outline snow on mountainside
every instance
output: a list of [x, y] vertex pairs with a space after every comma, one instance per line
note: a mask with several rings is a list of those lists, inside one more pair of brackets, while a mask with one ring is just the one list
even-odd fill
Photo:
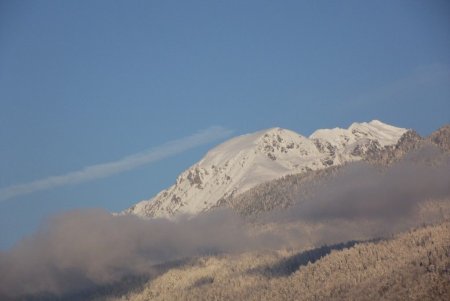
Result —
[[375, 120], [368, 123], [354, 123], [347, 129], [322, 129], [315, 132], [308, 138], [286, 129], [274, 128], [236, 137], [229, 140], [209, 151], [203, 159], [179, 175], [174, 185], [160, 192], [152, 199], [142, 201], [123, 212], [148, 217], [170, 217], [176, 214], [195, 214], [206, 211], [215, 206], [222, 200], [233, 195], [239, 194], [261, 183], [275, 179], [289, 174], [302, 173], [363, 159], [366, 153], [378, 150], [385, 146], [396, 144], [399, 138], [408, 130], [391, 126]]

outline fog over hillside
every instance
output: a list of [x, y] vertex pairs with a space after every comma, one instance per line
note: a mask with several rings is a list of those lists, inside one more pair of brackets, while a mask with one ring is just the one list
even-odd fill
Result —
[[422, 228], [384, 241], [366, 242], [352, 242], [297, 252], [270, 252], [248, 253], [237, 256], [221, 256], [201, 258], [191, 263], [176, 267], [153, 281], [149, 281], [138, 291], [107, 300], [143, 301], [148, 300], [269, 300], [273, 301], [286, 300], [448, 300], [450, 296], [450, 223], [446, 222], [435, 226]]
[[[426, 145], [408, 152], [400, 159], [387, 165], [381, 165], [357, 162], [304, 175], [294, 175], [266, 183], [251, 190], [242, 197], [224, 202], [223, 206], [197, 216], [181, 216], [172, 220], [162, 218], [146, 219], [131, 215], [113, 215], [103, 210], [76, 210], [53, 216], [44, 223], [37, 232], [21, 241], [8, 251], [0, 253], [0, 296], [2, 300], [42, 299], [49, 300], [56, 298], [69, 299], [69, 296], [82, 296], [79, 301], [102, 288], [124, 286], [123, 281], [137, 277], [141, 279], [150, 279], [165, 271], [163, 267], [165, 263], [180, 260], [188, 261], [204, 256], [229, 256], [241, 254], [257, 254], [261, 252], [316, 249], [325, 245], [384, 238], [400, 232], [426, 224], [440, 223], [450, 218], [450, 158], [447, 152], [432, 145]], [[439, 253], [440, 262], [448, 262], [448, 253]], [[206, 278], [196, 285], [201, 287], [211, 281]], [[180, 296], [190, 299], [189, 294], [182, 292]], [[449, 247], [448, 240], [442, 245], [444, 249]]]
[[0, 301], [265, 301], [370, 301], [450, 301], [450, 0], [342, 1], [113, 1], [0, 0]]
[[[182, 218], [176, 221], [161, 219], [146, 220], [133, 216], [113, 216], [101, 210], [73, 211], [53, 217], [34, 234], [0, 256], [0, 268], [4, 273], [0, 283], [1, 295], [10, 297], [47, 292], [60, 295], [114, 282], [126, 276], [146, 274], [156, 264], [178, 259], [205, 255], [276, 249], [287, 247], [316, 246], [354, 239], [367, 239], [384, 236], [423, 223], [439, 220], [448, 214], [448, 201], [450, 197], [450, 163], [446, 158], [435, 167], [422, 163], [401, 162], [384, 171], [363, 163], [349, 164], [339, 172], [339, 176], [333, 176], [320, 185], [321, 189], [306, 200], [291, 207], [287, 211], [279, 210], [264, 216], [263, 223], [267, 225], [265, 230], [257, 230], [245, 223], [240, 216], [227, 209], [213, 211], [192, 219]], [[426, 219], [417, 218], [419, 204], [431, 200], [440, 200], [440, 209], [435, 211], [436, 205], [425, 213]], [[283, 228], [283, 225], [299, 223], [298, 227]]]

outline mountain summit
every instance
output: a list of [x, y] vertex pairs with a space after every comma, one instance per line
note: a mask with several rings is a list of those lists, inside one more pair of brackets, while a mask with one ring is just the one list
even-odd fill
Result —
[[149, 200], [141, 201], [123, 212], [146, 217], [171, 217], [178, 214], [188, 214], [192, 215], [203, 212], [220, 205], [221, 201], [232, 196], [242, 193], [259, 184], [290, 174], [303, 173], [364, 159], [367, 154], [381, 149], [386, 146], [395, 144], [407, 130], [382, 123], [376, 120], [366, 123], [354, 123], [347, 129], [338, 128], [317, 130], [308, 138], [290, 130], [279, 128], [273, 128], [233, 138], [210, 150], [201, 160], [179, 175], [175, 184], [159, 193]]

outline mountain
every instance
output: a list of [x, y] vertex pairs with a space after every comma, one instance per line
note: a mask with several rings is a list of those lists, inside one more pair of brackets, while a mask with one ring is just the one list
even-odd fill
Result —
[[[261, 213], [268, 212], [278, 208], [287, 208], [297, 203], [301, 203], [315, 195], [334, 178], [342, 176], [351, 165], [345, 164], [308, 172], [289, 175], [259, 184], [244, 192], [224, 200], [221, 204], [231, 208], [242, 216], [251, 217], [256, 217]], [[402, 135], [396, 144], [388, 145], [380, 149], [373, 149], [365, 153], [363, 159], [376, 169], [381, 169], [385, 171], [396, 163], [400, 163], [411, 166], [424, 167], [428, 165], [444, 167], [449, 164], [450, 146], [450, 125], [446, 125], [435, 131], [427, 137], [422, 137], [413, 130], [409, 130]]]
[[305, 174], [310, 171], [321, 170], [349, 162], [361, 160], [387, 147], [395, 145], [408, 130], [385, 124], [377, 120], [366, 123], [354, 123], [347, 129], [336, 128], [316, 130], [309, 138], [289, 130], [280, 128], [274, 128], [232, 138], [211, 150], [201, 160], [179, 175], [175, 184], [159, 193], [154, 197], [148, 200], [141, 201], [123, 212], [125, 214], [134, 214], [146, 217], [171, 217], [178, 214], [187, 214], [192, 215], [209, 210], [219, 205], [225, 200], [249, 190], [259, 184], [291, 174]]

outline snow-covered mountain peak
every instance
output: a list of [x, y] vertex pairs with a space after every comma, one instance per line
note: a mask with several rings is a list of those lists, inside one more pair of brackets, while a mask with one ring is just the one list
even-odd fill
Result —
[[290, 130], [276, 127], [232, 138], [209, 151], [201, 160], [179, 175], [174, 185], [161, 192], [152, 199], [143, 201], [131, 207], [124, 212], [150, 217], [170, 217], [176, 214], [196, 214], [209, 209], [218, 205], [224, 200], [234, 195], [239, 194], [259, 184], [290, 174], [305, 172], [342, 164], [349, 161], [361, 160], [366, 152], [376, 150], [386, 145], [395, 144], [406, 130], [388, 125], [376, 120], [366, 123], [354, 123], [347, 129], [338, 128], [317, 130], [308, 138]]
[[327, 141], [337, 148], [342, 148], [346, 146], [352, 146], [353, 143], [364, 141], [368, 139], [378, 142], [380, 146], [395, 144], [398, 140], [407, 130], [407, 129], [392, 126], [377, 120], [374, 120], [370, 122], [354, 123], [347, 129], [338, 128], [330, 129], [321, 129], [314, 132], [309, 138]]
[[348, 128], [353, 134], [365, 136], [365, 137], [378, 140], [382, 146], [389, 144], [395, 144], [398, 140], [407, 130], [389, 125], [377, 120], [374, 120], [368, 123], [365, 122], [361, 123], [354, 123]]
[[256, 132], [255, 133], [238, 136], [227, 141], [209, 151], [205, 156], [198, 164], [201, 165], [220, 164], [225, 162], [225, 161], [234, 159], [238, 156], [242, 156], [245, 152], [249, 158], [261, 154], [266, 154], [280, 152], [285, 152], [290, 149], [294, 148], [295, 145], [303, 141], [307, 141], [308, 139], [290, 130], [280, 128], [276, 127]]

